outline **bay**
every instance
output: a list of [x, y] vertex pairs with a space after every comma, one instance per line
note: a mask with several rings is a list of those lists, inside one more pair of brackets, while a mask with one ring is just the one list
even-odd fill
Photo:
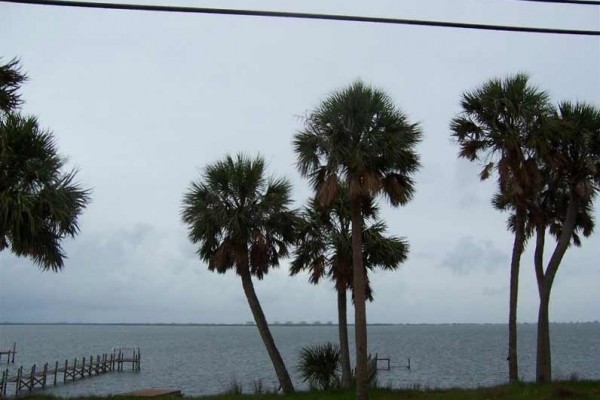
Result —
[[[224, 392], [236, 381], [245, 392], [253, 392], [255, 384], [261, 382], [263, 389], [275, 390], [278, 385], [265, 349], [254, 326], [157, 325], [0, 325], [0, 346], [4, 349], [16, 342], [18, 354], [14, 365], [6, 365], [3, 357], [0, 369], [9, 368], [13, 371], [21, 364], [26, 370], [35, 364], [53, 363], [110, 352], [114, 346], [140, 347], [142, 354], [141, 371], [114, 372], [47, 389], [46, 393], [62, 396], [103, 395], [116, 394], [150, 387], [180, 389], [186, 395], [206, 395]], [[391, 358], [391, 369], [378, 371], [378, 381], [381, 386], [400, 388], [434, 388], [490, 386], [505, 383], [507, 378], [506, 343], [508, 330], [505, 325], [450, 324], [446, 325], [369, 325], [369, 352]], [[600, 323], [583, 323], [579, 324], [551, 324], [554, 378], [600, 379]], [[300, 382], [296, 368], [301, 347], [328, 342], [337, 343], [337, 325], [303, 326], [271, 326], [277, 345], [298, 389], [305, 389], [306, 385]], [[536, 326], [532, 324], [519, 324], [519, 348], [520, 376], [527, 381], [534, 380]], [[410, 357], [411, 370], [404, 368]], [[350, 326], [351, 351], [354, 343]], [[388, 364], [380, 361], [380, 367], [385, 368]]]

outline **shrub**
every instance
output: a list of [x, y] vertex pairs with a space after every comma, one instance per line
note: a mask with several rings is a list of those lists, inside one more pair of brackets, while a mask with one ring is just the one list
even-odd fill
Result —
[[331, 343], [309, 346], [302, 348], [300, 352], [300, 359], [297, 367], [303, 382], [308, 382], [312, 390], [313, 389], [327, 390], [341, 386], [340, 385], [339, 371], [340, 367], [340, 352], [339, 347]]

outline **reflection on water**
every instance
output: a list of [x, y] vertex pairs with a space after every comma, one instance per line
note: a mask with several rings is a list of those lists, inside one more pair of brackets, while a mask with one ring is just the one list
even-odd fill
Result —
[[[142, 352], [141, 372], [114, 372], [61, 386], [45, 391], [56, 395], [67, 396], [116, 394], [138, 389], [154, 387], [180, 389], [186, 395], [214, 394], [226, 390], [234, 380], [240, 383], [245, 391], [252, 392], [254, 381], [262, 380], [263, 388], [274, 389], [277, 385], [275, 375], [256, 328], [252, 326], [130, 326], [108, 325], [0, 325], [0, 345], [5, 348], [17, 341], [17, 355], [14, 369], [21, 365], [28, 369], [35, 363], [39, 365], [70, 359], [110, 352], [114, 346], [140, 347]], [[406, 326], [369, 326], [369, 352], [391, 358], [392, 370], [380, 370], [378, 380], [382, 386], [409, 387], [415, 385], [426, 387], [465, 387], [486, 386], [504, 383], [507, 378], [506, 348], [507, 328], [503, 325], [410, 325]], [[552, 324], [554, 376], [566, 378], [575, 372], [580, 378], [600, 379], [600, 324]], [[329, 341], [337, 342], [337, 326], [273, 326], [272, 331], [279, 349], [298, 388], [302, 388], [296, 372], [297, 355], [302, 346]], [[524, 380], [533, 380], [535, 364], [535, 324], [519, 325], [519, 340], [520, 374]], [[400, 368], [411, 357], [411, 371]], [[353, 337], [350, 331], [351, 351], [353, 346]]]

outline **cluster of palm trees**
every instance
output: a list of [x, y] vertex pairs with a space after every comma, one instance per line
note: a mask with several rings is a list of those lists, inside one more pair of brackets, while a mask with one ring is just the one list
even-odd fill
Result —
[[[304, 127], [293, 139], [299, 173], [310, 181], [315, 192], [302, 211], [291, 210], [290, 185], [286, 179], [266, 178], [264, 159], [239, 155], [211, 164], [185, 194], [182, 217], [189, 228], [189, 240], [199, 244], [198, 253], [210, 269], [222, 273], [232, 268], [239, 275], [258, 328], [272, 361], [282, 389], [287, 393], [294, 390], [290, 377], [276, 347], [252, 285], [252, 275], [260, 279], [294, 248], [290, 271], [292, 275], [307, 270], [311, 284], [329, 277], [334, 283], [338, 296], [339, 336], [343, 386], [349, 386], [355, 379], [357, 400], [367, 399], [367, 338], [365, 301], [373, 299], [367, 271], [373, 268], [396, 269], [408, 256], [408, 245], [405, 239], [385, 235], [386, 226], [378, 217], [377, 196], [383, 195], [393, 207], [411, 201], [415, 189], [414, 176], [420, 165], [416, 147], [421, 138], [421, 129], [399, 110], [385, 92], [358, 81], [329, 95], [305, 120]], [[544, 382], [551, 380], [550, 345], [548, 311], [551, 287], [564, 253], [570, 244], [580, 245], [580, 235], [587, 236], [593, 231], [592, 204], [600, 186], [600, 110], [589, 104], [564, 102], [554, 109], [547, 94], [530, 85], [527, 75], [520, 74], [504, 79], [492, 79], [477, 90], [463, 94], [461, 103], [462, 111], [451, 123], [452, 136], [460, 147], [459, 156], [483, 163], [480, 179], [496, 177], [498, 186], [492, 204], [498, 209], [509, 213], [509, 227], [515, 236], [511, 266], [509, 345], [509, 376], [511, 381], [518, 380], [516, 337], [516, 316], [519, 264], [527, 240], [535, 235], [536, 243], [534, 264], [540, 297], [538, 329], [537, 381]], [[353, 378], [348, 347], [346, 308], [348, 290], [352, 293], [355, 312], [356, 370]], [[556, 248], [545, 266], [543, 255], [547, 231], [557, 239]]]
[[19, 93], [20, 85], [28, 79], [21, 71], [18, 60], [14, 59], [0, 66], [0, 251], [7, 249], [18, 256], [27, 256], [43, 269], [58, 270], [63, 267], [65, 255], [61, 245], [62, 238], [75, 236], [78, 231], [78, 217], [89, 201], [89, 190], [81, 188], [75, 181], [76, 171], [64, 171], [64, 160], [59, 155], [51, 132], [43, 130], [35, 117], [22, 115], [18, 110], [22, 102]]
[[[243, 290], [283, 391], [292, 393], [294, 386], [272, 336], [251, 279], [261, 279], [285, 257], [292, 257], [290, 274], [308, 271], [311, 284], [330, 278], [337, 292], [342, 383], [346, 387], [355, 382], [357, 400], [367, 400], [367, 342], [366, 301], [374, 299], [367, 272], [377, 267], [393, 271], [408, 258], [408, 244], [405, 239], [386, 235], [386, 225], [379, 217], [378, 196], [385, 197], [393, 207], [403, 205], [412, 199], [415, 189], [414, 176], [420, 166], [416, 148], [422, 137], [420, 126], [410, 121], [385, 92], [358, 81], [332, 93], [305, 118], [304, 126], [293, 139], [299, 173], [309, 180], [315, 193], [302, 210], [292, 209], [291, 186], [287, 179], [267, 177], [264, 159], [245, 155], [229, 156], [208, 166], [185, 193], [181, 215], [200, 258], [208, 263], [209, 270], [223, 273], [233, 269], [241, 278]], [[516, 318], [519, 268], [523, 251], [529, 239], [535, 238], [534, 266], [540, 298], [537, 349], [537, 381], [551, 381], [549, 303], [552, 286], [565, 252], [571, 245], [580, 246], [582, 236], [589, 236], [594, 229], [593, 202], [600, 188], [600, 109], [587, 103], [562, 102], [555, 108], [546, 93], [530, 85], [528, 76], [520, 74], [502, 79], [492, 79], [479, 88], [462, 96], [461, 111], [451, 122], [452, 136], [461, 149], [458, 156], [483, 163], [480, 179], [496, 178], [498, 188], [491, 201], [495, 208], [509, 213], [508, 225], [514, 236], [510, 273], [509, 352], [509, 380], [518, 381]], [[59, 270], [63, 265], [64, 256], [60, 240], [78, 233], [77, 219], [89, 200], [89, 191], [75, 183], [75, 171], [65, 172], [51, 133], [40, 128], [35, 117], [20, 115], [19, 87], [26, 79], [16, 59], [0, 66], [0, 251], [7, 249], [15, 254], [32, 258], [43, 269]], [[351, 292], [355, 314], [356, 370], [352, 374], [347, 329], [347, 292]], [[544, 254], [547, 233], [555, 237], [556, 246], [546, 262]]]
[[244, 155], [230, 156], [206, 167], [201, 178], [190, 187], [184, 198], [182, 216], [189, 229], [189, 240], [199, 244], [198, 255], [208, 263], [208, 268], [222, 273], [232, 268], [239, 275], [257, 326], [273, 364], [283, 392], [294, 391], [290, 377], [276, 347], [252, 285], [251, 276], [262, 279], [270, 267], [277, 266], [280, 258], [289, 255], [290, 246], [296, 246], [291, 273], [310, 270], [311, 282], [316, 283], [325, 276], [333, 279], [338, 293], [339, 325], [342, 357], [343, 385], [350, 386], [352, 379], [348, 343], [346, 315], [346, 292], [351, 289], [354, 299], [357, 361], [355, 377], [358, 399], [367, 399], [367, 338], [365, 300], [373, 298], [366, 271], [377, 266], [388, 269], [395, 269], [407, 258], [408, 246], [404, 239], [385, 236], [385, 224], [378, 219], [377, 195], [384, 194], [392, 205], [406, 204], [414, 193], [413, 175], [419, 167], [419, 158], [415, 148], [421, 137], [419, 125], [410, 123], [406, 115], [396, 108], [388, 95], [361, 82], [357, 82], [342, 90], [334, 92], [306, 118], [305, 128], [294, 137], [298, 169], [312, 184], [315, 194], [302, 213], [291, 209], [291, 185], [284, 179], [265, 178], [265, 162], [259, 157], [252, 159]]
[[[600, 187], [600, 109], [590, 104], [565, 101], [553, 106], [547, 93], [532, 86], [527, 75], [518, 74], [504, 79], [492, 79], [476, 90], [463, 95], [461, 104], [463, 112], [451, 122], [452, 135], [460, 147], [460, 156], [472, 161], [481, 160], [485, 162], [480, 176], [482, 180], [495, 176], [497, 180], [497, 191], [491, 201], [496, 209], [509, 212], [508, 225], [514, 236], [510, 275], [509, 355], [509, 377], [511, 381], [518, 381], [517, 346], [517, 305], [518, 279], [521, 256], [528, 240], [535, 237], [534, 266], [540, 302], [538, 317], [536, 380], [541, 383], [551, 381], [551, 360], [549, 322], [549, 304], [552, 285], [564, 255], [570, 245], [581, 245], [581, 235], [588, 237], [595, 227], [592, 212], [593, 203]], [[556, 243], [550, 258], [544, 262], [545, 239], [548, 233], [556, 238]]]

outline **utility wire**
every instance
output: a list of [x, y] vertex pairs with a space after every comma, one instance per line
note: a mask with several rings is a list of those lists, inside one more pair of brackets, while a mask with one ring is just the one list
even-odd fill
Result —
[[560, 4], [581, 5], [589, 5], [600, 6], [600, 1], [592, 0], [518, 0], [516, 1], [535, 2], [543, 3], [556, 4]]
[[103, 9], [162, 12], [189, 13], [246, 16], [301, 19], [324, 20], [387, 24], [424, 26], [481, 30], [550, 34], [600, 36], [600, 31], [527, 27], [464, 23], [422, 20], [344, 15], [274, 11], [193, 7], [153, 5], [94, 2], [83, 2], [64, 0], [0, 0], [0, 2], [37, 5], [58, 6]]

